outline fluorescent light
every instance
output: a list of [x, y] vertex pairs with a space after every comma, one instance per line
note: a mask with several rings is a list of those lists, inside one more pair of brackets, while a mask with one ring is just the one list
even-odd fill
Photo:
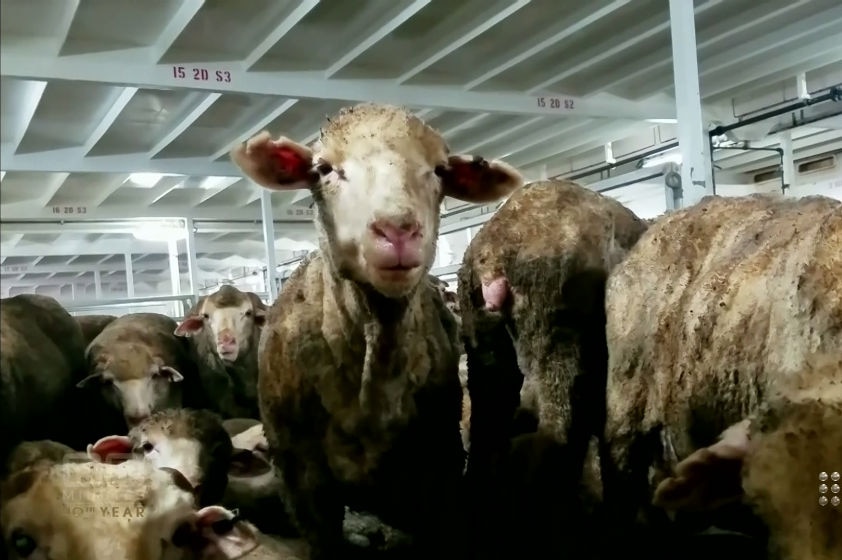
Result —
[[669, 163], [682, 164], [682, 158], [680, 152], [671, 152], [673, 153], [660, 154], [644, 160], [643, 167], [654, 167]]
[[658, 124], [677, 124], [677, 119], [671, 118], [654, 118], [650, 119], [646, 119], [646, 121], [651, 123]]
[[132, 173], [127, 180], [142, 188], [153, 188], [164, 176], [175, 176], [175, 174], [154, 173], [145, 172], [141, 173]]
[[222, 176], [208, 176], [199, 184], [199, 188], [204, 190], [208, 190], [223, 187], [227, 183], [232, 184], [240, 179], [236, 177]]
[[136, 239], [144, 241], [175, 241], [185, 239], [187, 235], [186, 228], [178, 223], [166, 222], [150, 222], [139, 226], [131, 233]]

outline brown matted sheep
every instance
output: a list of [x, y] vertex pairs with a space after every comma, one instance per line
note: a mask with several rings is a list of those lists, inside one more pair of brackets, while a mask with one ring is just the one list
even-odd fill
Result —
[[[607, 359], [604, 332], [604, 289], [606, 278], [646, 229], [644, 222], [617, 201], [568, 181], [542, 181], [529, 184], [513, 194], [476, 235], [467, 248], [458, 276], [463, 338], [468, 361], [468, 385], [471, 399], [469, 477], [476, 494], [479, 541], [499, 550], [500, 540], [482, 537], [489, 530], [485, 523], [499, 524], [495, 534], [505, 534], [506, 515], [522, 518], [530, 513], [529, 508], [506, 512], [497, 511], [495, 488], [517, 483], [493, 478], [494, 465], [506, 463], [510, 436], [537, 429], [543, 437], [524, 440], [517, 452], [525, 456], [534, 451], [544, 457], [560, 457], [557, 472], [565, 474], [544, 482], [541, 499], [556, 492], [556, 504], [564, 504], [571, 522], [558, 525], [568, 528], [572, 538], [582, 534], [576, 523], [582, 519], [576, 497], [589, 444], [601, 431], [604, 413], [604, 386]], [[546, 538], [559, 544], [530, 540], [530, 544], [546, 553], [550, 546], [577, 546], [551, 531]], [[564, 446], [564, 450], [550, 450], [548, 440]], [[512, 551], [529, 555], [516, 542]]]
[[409, 532], [430, 557], [447, 558], [458, 555], [463, 526], [457, 515], [464, 454], [459, 430], [462, 396], [458, 375], [459, 348], [455, 320], [427, 276], [434, 258], [443, 196], [475, 202], [493, 201], [517, 189], [523, 182], [517, 172], [500, 162], [450, 154], [440, 135], [408, 111], [392, 106], [363, 104], [342, 110], [328, 122], [313, 150], [283, 137], [274, 141], [265, 131], [232, 151], [232, 158], [254, 182], [274, 190], [309, 188], [315, 201], [321, 251], [305, 259], [288, 280], [268, 316], [259, 356], [261, 414], [273, 457], [285, 483], [285, 500], [303, 536], [310, 542], [314, 560], [342, 557], [344, 506], [373, 513], [391, 526]]
[[255, 293], [242, 291], [232, 285], [223, 285], [215, 292], [199, 300], [175, 331], [175, 335], [189, 337], [195, 354], [199, 378], [213, 408], [225, 418], [247, 417], [256, 419], [259, 415], [257, 392], [257, 351], [267, 308]]
[[842, 479], [842, 354], [810, 356], [803, 371], [776, 376], [769, 394], [757, 411], [746, 419], [726, 429], [719, 441], [694, 452], [677, 466], [674, 475], [661, 482], [655, 492], [655, 504], [674, 510], [702, 510], [742, 499], [749, 503], [771, 530], [771, 558], [791, 560], [801, 559], [830, 560], [842, 557]]
[[76, 316], [75, 319], [81, 328], [86, 348], [98, 334], [109, 324], [117, 318], [115, 315], [93, 314], [95, 315], [86, 315]]
[[77, 384], [85, 398], [91, 400], [98, 413], [97, 424], [100, 430], [94, 439], [123, 431], [117, 420], [121, 415], [127, 427], [134, 426], [156, 411], [184, 406], [202, 407], [205, 397], [196, 379], [195, 366], [187, 341], [174, 335], [177, 324], [172, 318], [156, 313], [132, 313], [120, 317], [108, 324], [90, 344], [86, 351], [90, 374]]
[[20, 441], [52, 439], [75, 446], [83, 445], [85, 434], [79, 433], [82, 427], [78, 420], [84, 412], [71, 397], [74, 384], [85, 374], [84, 345], [82, 333], [75, 319], [52, 297], [32, 294], [23, 294], [3, 299], [0, 303], [0, 460], [4, 466], [8, 454]]
[[[763, 194], [731, 198], [708, 197], [691, 207], [668, 214], [653, 224], [609, 280], [606, 302], [609, 355], [606, 438], [609, 449], [603, 469], [606, 503], [610, 505], [619, 527], [630, 527], [636, 518], [649, 523], [664, 521], [661, 510], [649, 506], [654, 487], [673, 472], [680, 460], [715, 443], [721, 433], [756, 413], [782, 379], [804, 370], [813, 353], [842, 354], [842, 202], [823, 197], [780, 199]], [[719, 523], [715, 515], [705, 518], [705, 523]]]

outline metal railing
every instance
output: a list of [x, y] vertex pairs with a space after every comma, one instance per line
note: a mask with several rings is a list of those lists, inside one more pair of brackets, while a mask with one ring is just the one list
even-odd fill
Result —
[[146, 297], [83, 300], [59, 300], [63, 307], [72, 315], [104, 314], [121, 315], [132, 313], [145, 312], [161, 313], [172, 317], [177, 320], [182, 319], [190, 308], [197, 302], [198, 298], [192, 294], [184, 294], [182, 295], [150, 296]]

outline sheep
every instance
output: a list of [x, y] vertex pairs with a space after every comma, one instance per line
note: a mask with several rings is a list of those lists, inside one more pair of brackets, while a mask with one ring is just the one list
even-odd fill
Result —
[[444, 195], [472, 202], [491, 202], [509, 194], [522, 185], [520, 174], [502, 162], [449, 154], [442, 136], [405, 109], [386, 105], [363, 104], [343, 109], [325, 125], [313, 149], [264, 131], [231, 151], [231, 157], [249, 179], [272, 191], [309, 187], [316, 206], [320, 250], [302, 261], [269, 311], [259, 353], [259, 388], [261, 416], [275, 461], [285, 483], [284, 499], [315, 560], [340, 556], [343, 549], [343, 506], [368, 511], [392, 526], [409, 532], [434, 558], [457, 554], [461, 525], [455, 520], [464, 454], [459, 433], [461, 393], [458, 377], [458, 345], [455, 321], [427, 277], [433, 261], [440, 217], [439, 208]]
[[4, 472], [11, 474], [42, 461], [61, 462], [67, 457], [77, 453], [74, 449], [64, 444], [50, 440], [37, 440], [35, 441], [24, 441], [17, 445], [11, 452]]
[[194, 488], [199, 506], [215, 505], [222, 499], [227, 486], [229, 469], [234, 451], [231, 439], [223, 427], [220, 417], [209, 410], [177, 409], [168, 409], [154, 413], [130, 429], [127, 436], [112, 435], [107, 436], [88, 446], [87, 451], [93, 460], [115, 463], [114, 456], [119, 460], [133, 457], [145, 459], [158, 468], [167, 467], [177, 469]]
[[[810, 196], [797, 199], [781, 199], [763, 194], [732, 198], [706, 197], [695, 205], [660, 217], [646, 232], [621, 265], [614, 270], [608, 282], [606, 304], [609, 356], [603, 478], [606, 505], [611, 508], [612, 526], [634, 531], [636, 520], [654, 529], [668, 522], [662, 509], [650, 504], [654, 488], [675, 469], [678, 463], [699, 449], [711, 446], [722, 431], [757, 412], [778, 380], [804, 369], [808, 357], [817, 352], [842, 354], [842, 203], [825, 197]], [[734, 526], [755, 535], [751, 520], [735, 506], [725, 509], [734, 520], [726, 524], [715, 511], [695, 518], [699, 525]], [[676, 528], [683, 528], [681, 516], [675, 517]]]
[[52, 297], [33, 294], [23, 294], [0, 301], [0, 427], [0, 464], [5, 465], [8, 455], [17, 444], [26, 440], [52, 439], [73, 446], [81, 445], [84, 441], [83, 426], [77, 421], [79, 414], [74, 408], [78, 404], [71, 398], [73, 385], [84, 375], [85, 370], [83, 337], [80, 328], [71, 315]]
[[99, 406], [105, 409], [99, 419], [102, 423], [101, 436], [120, 431], [109, 424], [110, 416], [120, 411], [127, 427], [133, 427], [154, 412], [164, 409], [203, 403], [203, 394], [196, 381], [195, 369], [187, 343], [173, 334], [177, 324], [169, 317], [153, 313], [135, 313], [122, 316], [109, 323], [89, 345], [86, 352], [90, 374], [78, 383], [77, 387], [85, 389], [90, 397], [99, 396]]
[[676, 510], [702, 510], [740, 499], [747, 501], [771, 529], [771, 558], [791, 560], [801, 559], [830, 560], [842, 557], [842, 505], [840, 499], [838, 474], [842, 469], [842, 353], [831, 355], [816, 355], [808, 357], [803, 371], [775, 376], [767, 397], [754, 413], [725, 430], [718, 441], [695, 451], [677, 465], [675, 473], [663, 480], [655, 490], [653, 502], [660, 507]]
[[88, 315], [76, 316], [75, 319], [81, 328], [86, 348], [107, 325], [114, 321], [117, 317], [112, 315], [93, 314], [95, 315]]
[[[484, 537], [486, 524], [501, 516], [519, 516], [519, 511], [499, 511], [496, 487], [510, 484], [496, 475], [504, 476], [511, 436], [538, 431], [563, 450], [541, 451], [541, 455], [562, 457], [571, 463], [563, 468], [570, 476], [554, 482], [578, 486], [590, 441], [602, 432], [606, 359], [603, 294], [606, 278], [647, 228], [643, 221], [617, 201], [568, 181], [537, 181], [512, 194], [470, 242], [457, 275], [463, 339], [467, 357], [470, 404], [470, 451], [467, 474], [474, 495], [477, 542], [489, 547], [500, 546]], [[563, 545], [555, 534], [546, 534], [546, 547]], [[575, 495], [575, 488], [555, 488], [560, 495]], [[573, 512], [580, 505], [565, 501], [563, 506]]]
[[257, 348], [262, 326], [265, 320], [266, 307], [255, 293], [241, 291], [232, 285], [223, 285], [214, 293], [201, 298], [174, 332], [178, 336], [189, 337], [194, 351], [202, 384], [210, 399], [214, 409], [227, 418], [242, 416], [255, 418], [259, 416], [257, 396]]
[[0, 507], [0, 525], [7, 555], [13, 560], [48, 557], [52, 560], [232, 560], [236, 558], [249, 558], [269, 560], [307, 560], [301, 544], [293, 541], [285, 543], [271, 543], [249, 524], [237, 519], [233, 512], [219, 506], [210, 506], [196, 510], [190, 485], [178, 471], [158, 469], [147, 461], [129, 460], [117, 465], [94, 462], [54, 464], [44, 463], [18, 472], [3, 483]]

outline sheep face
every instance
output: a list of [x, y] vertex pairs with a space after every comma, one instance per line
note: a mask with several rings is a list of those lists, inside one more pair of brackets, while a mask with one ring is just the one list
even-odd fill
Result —
[[316, 205], [323, 250], [340, 276], [368, 286], [388, 298], [404, 297], [415, 289], [432, 265], [435, 255], [439, 224], [439, 207], [444, 195], [472, 202], [491, 202], [509, 194], [523, 183], [517, 172], [501, 162], [487, 162], [481, 158], [449, 155], [447, 145], [439, 134], [415, 116], [396, 107], [365, 104], [343, 110], [324, 127], [320, 139], [312, 149], [285, 138], [273, 140], [266, 131], [232, 151], [232, 158], [246, 175], [262, 186], [276, 190], [309, 187]]

